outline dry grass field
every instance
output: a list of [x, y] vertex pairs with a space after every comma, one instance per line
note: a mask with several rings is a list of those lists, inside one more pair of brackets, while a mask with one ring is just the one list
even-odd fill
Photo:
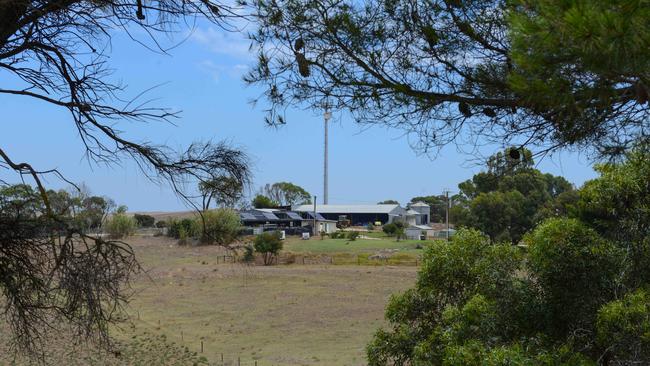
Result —
[[[413, 267], [372, 266], [284, 265], [267, 267], [217, 263], [219, 257], [225, 253], [218, 247], [180, 247], [168, 238], [131, 238], [130, 240], [146, 273], [138, 277], [134, 284], [132, 300], [128, 308], [133, 323], [113, 332], [121, 343], [120, 356], [100, 354], [84, 344], [74, 349], [62, 338], [53, 343], [52, 362], [60, 364], [116, 365], [121, 364], [221, 364], [222, 353], [226, 364], [237, 365], [238, 357], [243, 365], [295, 365], [365, 365], [365, 346], [376, 329], [384, 324], [383, 314], [386, 303], [390, 296], [413, 285], [416, 271]], [[0, 364], [26, 363], [20, 359], [13, 361], [7, 352], [0, 352]]]

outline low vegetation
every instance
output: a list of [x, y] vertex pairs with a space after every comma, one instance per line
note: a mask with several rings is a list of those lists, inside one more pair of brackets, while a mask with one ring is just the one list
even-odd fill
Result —
[[134, 218], [136, 222], [138, 227], [146, 228], [153, 227], [155, 222], [155, 218], [152, 216], [144, 214], [134, 214], [133, 218]]
[[134, 234], [137, 227], [137, 223], [135, 219], [129, 216], [122, 212], [117, 212], [105, 222], [104, 231], [108, 234], [110, 238], [117, 239], [121, 239]]
[[239, 235], [241, 224], [239, 214], [234, 210], [226, 208], [218, 208], [220, 209], [205, 211], [194, 220], [193, 226], [191, 234], [199, 238], [202, 244], [207, 244], [228, 245], [235, 241]]
[[273, 260], [278, 254], [282, 249], [283, 245], [282, 241], [278, 232], [265, 232], [255, 237], [253, 246], [256, 252], [260, 253], [263, 257], [263, 261], [264, 265], [268, 265], [272, 264]]
[[650, 151], [640, 148], [627, 156], [627, 161], [620, 164], [603, 164], [596, 167], [601, 176], [585, 184], [579, 192], [579, 199], [568, 210], [568, 217], [548, 218], [521, 239], [526, 249], [511, 245], [509, 237], [503, 242], [495, 242], [493, 237], [472, 229], [459, 230], [450, 243], [432, 243], [425, 251], [423, 265], [414, 288], [391, 299], [386, 311], [391, 328], [377, 332], [367, 351], [369, 365], [501, 365], [505, 364], [582, 365], [626, 365], [650, 363], [649, 349], [650, 309], [647, 291], [650, 281], [650, 229], [650, 189], [647, 179], [650, 174]]

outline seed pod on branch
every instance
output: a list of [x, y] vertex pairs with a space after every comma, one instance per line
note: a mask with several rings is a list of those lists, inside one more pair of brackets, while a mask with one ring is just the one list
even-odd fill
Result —
[[299, 72], [302, 76], [306, 78], [310, 76], [310, 72], [309, 63], [303, 53], [296, 53], [296, 60], [298, 64]]
[[458, 109], [460, 113], [462, 113], [464, 117], [468, 118], [472, 116], [472, 112], [468, 104], [464, 102], [460, 102], [458, 105]]
[[511, 148], [508, 153], [510, 158], [514, 160], [520, 160], [521, 156], [519, 149], [515, 148]]
[[294, 43], [294, 47], [295, 51], [300, 51], [304, 46], [304, 40], [301, 38], [297, 38]]
[[488, 117], [492, 118], [496, 117], [496, 112], [491, 108], [484, 108], [482, 113]]

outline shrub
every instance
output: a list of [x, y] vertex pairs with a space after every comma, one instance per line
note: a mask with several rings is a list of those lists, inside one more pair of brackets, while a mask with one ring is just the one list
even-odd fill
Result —
[[155, 223], [155, 227], [160, 228], [164, 228], [168, 226], [168, 223], [165, 221], [158, 221]]
[[262, 254], [263, 256], [264, 265], [268, 265], [272, 263], [273, 257], [279, 253], [283, 246], [282, 242], [280, 238], [279, 232], [264, 232], [256, 237], [254, 241], [254, 247], [255, 251]]
[[401, 239], [406, 239], [406, 235], [405, 230], [404, 228], [400, 226], [396, 226], [395, 235], [397, 241], [399, 241]]
[[194, 221], [191, 219], [186, 218], [181, 220], [173, 219], [169, 220], [168, 227], [167, 236], [177, 239], [180, 239], [180, 233], [182, 227], [186, 235], [190, 235], [193, 231]]
[[368, 364], [375, 366], [391, 364], [391, 360], [404, 360], [400, 365], [412, 364], [423, 365], [462, 365], [465, 360], [455, 358], [458, 362], [443, 362], [449, 353], [476, 337], [476, 341], [499, 339], [511, 329], [510, 315], [517, 311], [509, 307], [513, 304], [494, 297], [511, 290], [518, 282], [513, 278], [522, 264], [518, 249], [509, 245], [491, 245], [488, 238], [479, 232], [472, 230], [460, 230], [450, 243], [434, 243], [426, 248], [416, 287], [391, 298], [386, 313], [386, 318], [392, 323], [390, 330], [381, 330], [376, 333], [373, 341], [367, 348]]
[[634, 360], [641, 364], [650, 364], [650, 295], [644, 290], [640, 289], [632, 293], [626, 295], [620, 300], [613, 301], [605, 305], [599, 310], [597, 318], [597, 338], [601, 349], [607, 349], [617, 359], [625, 359], [635, 354]]
[[335, 239], [340, 239], [345, 237], [345, 233], [343, 232], [334, 232], [329, 234], [330, 238]]
[[155, 222], [155, 218], [152, 216], [148, 215], [134, 214], [134, 218], [139, 228], [140, 227], [145, 227], [143, 228], [153, 227]]
[[126, 215], [122, 213], [116, 213], [106, 222], [105, 227], [105, 232], [108, 233], [109, 237], [114, 239], [118, 239], [126, 237], [133, 234], [137, 226], [135, 219]]
[[374, 231], [375, 227], [373, 223], [368, 223], [366, 226], [367, 231], [370, 232]]
[[350, 241], [356, 241], [356, 240], [359, 236], [360, 235], [358, 231], [350, 231], [347, 236]]
[[188, 239], [189, 235], [186, 229], [181, 225], [178, 230], [178, 245], [187, 245], [188, 243]]
[[242, 259], [242, 261], [246, 263], [250, 263], [254, 261], [255, 260], [254, 253], [254, 248], [253, 246], [249, 244], [244, 247], [244, 253]]
[[387, 236], [394, 236], [397, 229], [397, 227], [395, 223], [391, 223], [383, 225], [382, 230]]
[[234, 210], [226, 208], [222, 208], [215, 210], [202, 212], [202, 217], [197, 217], [194, 222], [194, 233], [198, 235], [202, 243], [207, 244], [227, 245], [235, 241], [239, 234], [241, 227], [240, 215]]
[[604, 298], [613, 298], [616, 290], [616, 279], [622, 269], [622, 252], [611, 243], [603, 239], [593, 230], [575, 219], [548, 219], [524, 239], [529, 246], [529, 262], [531, 273], [535, 275], [538, 284], [545, 295], [545, 308], [553, 320], [549, 324], [553, 331], [563, 334], [568, 334], [577, 326], [588, 330], [587, 324], [591, 324]]

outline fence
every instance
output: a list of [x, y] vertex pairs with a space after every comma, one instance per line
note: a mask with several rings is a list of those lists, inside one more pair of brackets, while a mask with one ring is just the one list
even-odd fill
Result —
[[[289, 265], [293, 264], [308, 265], [350, 265], [379, 266], [383, 265], [402, 266], [419, 266], [423, 260], [419, 256], [407, 255], [402, 254], [386, 255], [353, 254], [339, 253], [329, 255], [325, 254], [282, 253], [274, 257], [271, 264], [278, 265]], [[258, 255], [255, 259], [255, 265], [264, 265], [262, 257]]]
[[[274, 256], [270, 264], [277, 265], [289, 265], [293, 264], [310, 265], [354, 265], [377, 266], [385, 265], [402, 266], [419, 266], [423, 260], [418, 256], [399, 254], [400, 253], [389, 255], [381, 254], [377, 255], [361, 254], [336, 253], [331, 255], [323, 254], [309, 254], [293, 253], [289, 252]], [[217, 264], [234, 263], [240, 262], [243, 257], [234, 255], [218, 255], [216, 259]], [[263, 255], [256, 254], [254, 264], [257, 265], [264, 265]]]

